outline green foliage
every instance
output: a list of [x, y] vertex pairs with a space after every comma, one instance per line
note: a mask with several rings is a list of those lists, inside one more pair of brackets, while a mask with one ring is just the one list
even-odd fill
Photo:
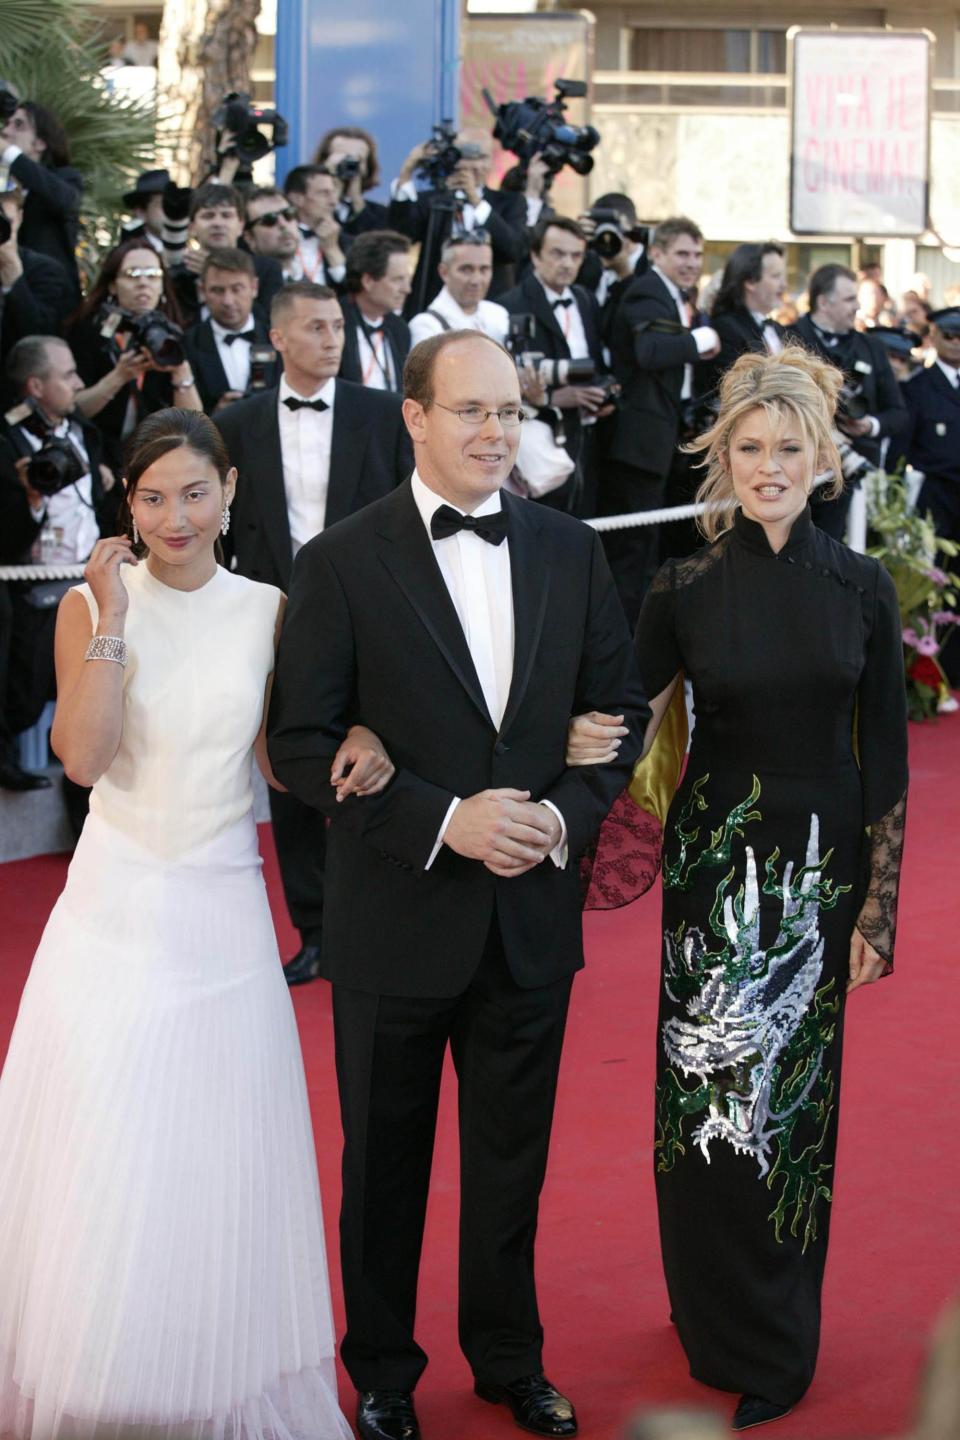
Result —
[[100, 72], [106, 58], [106, 42], [84, 6], [73, 0], [3, 0], [0, 16], [0, 76], [13, 84], [20, 97], [42, 103], [58, 117], [68, 136], [72, 162], [84, 175], [80, 264], [88, 274], [96, 268], [100, 255], [115, 239], [122, 195], [139, 171], [155, 165], [155, 110], [152, 104], [112, 96]]

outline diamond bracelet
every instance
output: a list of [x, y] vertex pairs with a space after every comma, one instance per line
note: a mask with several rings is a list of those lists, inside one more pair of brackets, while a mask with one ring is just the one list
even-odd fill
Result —
[[110, 660], [125, 667], [127, 663], [128, 649], [125, 640], [116, 636], [93, 636], [85, 654], [85, 660]]

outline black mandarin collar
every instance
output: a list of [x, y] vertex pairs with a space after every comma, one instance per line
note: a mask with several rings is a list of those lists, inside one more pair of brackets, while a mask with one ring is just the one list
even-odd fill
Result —
[[814, 528], [809, 502], [793, 522], [787, 541], [779, 552], [773, 551], [763, 527], [760, 523], [749, 519], [739, 507], [736, 512], [733, 529], [737, 541], [746, 549], [771, 558], [783, 558], [796, 553], [809, 545], [814, 537]]

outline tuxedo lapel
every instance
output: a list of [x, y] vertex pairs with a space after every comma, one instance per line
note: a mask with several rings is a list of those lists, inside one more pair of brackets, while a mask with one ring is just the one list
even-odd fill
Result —
[[325, 527], [351, 514], [356, 507], [354, 501], [360, 482], [365, 454], [369, 440], [369, 433], [364, 420], [362, 387], [353, 387], [348, 381], [336, 380]]
[[362, 378], [361, 374], [357, 328], [356, 309], [352, 302], [341, 300], [340, 304], [344, 319], [344, 345], [339, 374], [340, 378], [360, 383]]
[[210, 320], [201, 322], [197, 334], [196, 356], [204, 389], [208, 395], [220, 396], [230, 388], [217, 347]]
[[407, 481], [393, 492], [381, 509], [378, 529], [385, 542], [381, 549], [381, 558], [399, 588], [441, 652], [454, 675], [488, 723], [494, 728], [461, 624], [443, 578], [424, 524], [412, 495], [411, 483]]
[[280, 576], [289, 576], [293, 561], [283, 470], [283, 461], [277, 412], [278, 390], [272, 389], [259, 396], [256, 412], [251, 421], [251, 457], [254, 474], [240, 477], [239, 484], [248, 484], [256, 495], [262, 532]]
[[501, 734], [506, 734], [523, 702], [541, 635], [549, 590], [550, 569], [540, 534], [540, 518], [535, 504], [501, 492], [501, 499], [508, 518], [508, 538], [514, 609], [514, 662], [510, 689], [500, 729]]
[[570, 354], [566, 338], [558, 321], [554, 310], [548, 299], [543, 287], [533, 274], [529, 274], [521, 284], [526, 293], [531, 305], [531, 310], [540, 322], [550, 333], [561, 348], [561, 357]]

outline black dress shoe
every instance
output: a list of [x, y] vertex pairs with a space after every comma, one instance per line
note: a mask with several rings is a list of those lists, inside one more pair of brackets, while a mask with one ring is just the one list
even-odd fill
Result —
[[577, 1421], [573, 1406], [540, 1372], [516, 1380], [508, 1384], [498, 1384], [477, 1379], [474, 1386], [477, 1396], [491, 1403], [508, 1405], [518, 1425], [537, 1435], [557, 1437], [573, 1436], [577, 1434]]
[[50, 788], [52, 781], [45, 775], [28, 772], [12, 761], [0, 762], [0, 789], [18, 792], [27, 792]]
[[743, 1395], [737, 1407], [730, 1427], [735, 1431], [748, 1429], [774, 1421], [790, 1413], [792, 1407], [779, 1405], [758, 1396]]
[[319, 945], [311, 944], [304, 944], [294, 957], [283, 967], [284, 976], [289, 986], [304, 984], [317, 979], [320, 974], [320, 961], [321, 951]]
[[358, 1396], [356, 1423], [361, 1440], [420, 1440], [420, 1432], [411, 1392], [392, 1389], [361, 1391]]

